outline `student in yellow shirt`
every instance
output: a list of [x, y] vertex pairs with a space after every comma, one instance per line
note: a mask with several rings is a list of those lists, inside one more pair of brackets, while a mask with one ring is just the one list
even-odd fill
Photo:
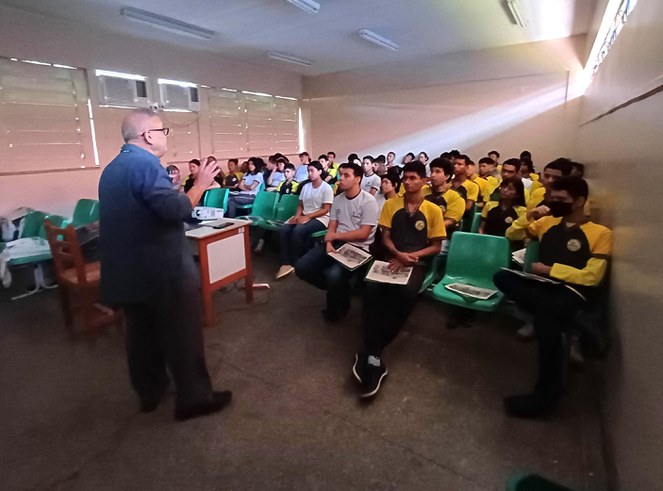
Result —
[[[513, 222], [526, 213], [525, 200], [525, 190], [521, 179], [514, 177], [504, 178], [500, 185], [500, 196], [499, 201], [489, 201], [483, 209], [481, 223], [479, 229], [479, 234], [484, 234], [500, 236], [504, 236], [507, 230]], [[507, 160], [503, 165], [503, 170], [507, 165]]]
[[224, 187], [235, 189], [237, 188], [243, 177], [244, 173], [238, 170], [238, 159], [233, 158], [228, 160], [227, 165], [228, 169], [228, 173], [226, 175], [224, 181]]
[[467, 165], [467, 175], [469, 179], [476, 184], [479, 188], [479, 195], [477, 201], [477, 208], [481, 209], [484, 205], [485, 200], [485, 196], [492, 191], [491, 186], [488, 181], [480, 176], [478, 172], [477, 166], [474, 161], [470, 160]]
[[465, 206], [466, 212], [472, 210], [479, 196], [479, 186], [470, 180], [469, 179], [467, 173], [468, 168], [467, 164], [471, 159], [466, 155], [461, 154], [453, 159], [454, 169], [453, 187], [465, 200], [466, 204]]
[[572, 161], [566, 158], [559, 158], [547, 164], [544, 168], [543, 175], [541, 181], [542, 187], [533, 190], [530, 195], [527, 201], [527, 210], [529, 211], [543, 204], [547, 191], [551, 188], [553, 183], [559, 178], [563, 176], [569, 176], [572, 168]]
[[445, 227], [447, 231], [447, 236], [450, 237], [452, 232], [456, 230], [462, 219], [465, 212], [465, 201], [457, 191], [452, 186], [451, 181], [453, 177], [453, 165], [449, 159], [437, 158], [430, 161], [430, 186], [426, 186], [423, 190], [426, 200], [433, 202], [441, 208], [443, 214]]
[[498, 187], [501, 180], [500, 172], [497, 169], [497, 165], [494, 160], [489, 157], [484, 157], [479, 160], [479, 176], [487, 181], [489, 185], [489, 193], [486, 193], [489, 195]]
[[584, 207], [589, 194], [586, 180], [576, 176], [558, 177], [550, 187], [547, 205], [530, 211], [513, 223], [505, 235], [511, 240], [523, 240], [528, 236], [539, 240], [539, 261], [532, 264], [531, 269], [533, 274], [555, 282], [545, 282], [523, 277], [507, 271], [499, 271], [494, 278], [494, 283], [508, 298], [534, 317], [534, 326], [538, 347], [538, 379], [534, 390], [529, 394], [507, 397], [504, 401], [506, 412], [517, 417], [537, 417], [551, 410], [562, 395], [565, 366], [565, 348], [564, 337], [574, 325], [578, 314], [592, 307], [599, 299], [597, 287], [602, 283], [607, 270], [612, 247], [612, 234], [610, 229], [587, 220], [584, 213]]

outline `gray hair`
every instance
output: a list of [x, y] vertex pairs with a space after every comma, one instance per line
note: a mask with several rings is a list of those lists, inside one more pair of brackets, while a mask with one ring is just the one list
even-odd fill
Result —
[[123, 120], [121, 129], [123, 138], [125, 143], [138, 138], [149, 128], [146, 127], [148, 121], [158, 115], [150, 109], [144, 108], [132, 110]]

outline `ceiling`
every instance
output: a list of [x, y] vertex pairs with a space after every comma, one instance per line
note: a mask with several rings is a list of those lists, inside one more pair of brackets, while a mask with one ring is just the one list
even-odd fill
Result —
[[[525, 29], [518, 27], [508, 13], [505, 0], [318, 0], [321, 5], [319, 14], [309, 14], [282, 0], [134, 0], [130, 3], [122, 0], [0, 0], [0, 4], [134, 37], [153, 40], [185, 48], [210, 52], [229, 58], [309, 76], [313, 76], [385, 64], [392, 64], [437, 55], [485, 49], [559, 38], [586, 33], [592, 20], [596, 0], [519, 0], [521, 12], [527, 24]], [[145, 10], [215, 31], [216, 35], [211, 40], [199, 40], [179, 35], [123, 18], [119, 9], [129, 6]], [[393, 51], [375, 46], [359, 38], [357, 31], [362, 28], [368, 28], [398, 44], [401, 49]], [[313, 61], [311, 68], [268, 59], [266, 53], [272, 49]]]

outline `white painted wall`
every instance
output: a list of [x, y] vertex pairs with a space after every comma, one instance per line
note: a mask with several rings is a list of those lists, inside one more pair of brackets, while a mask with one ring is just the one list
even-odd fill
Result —
[[[90, 69], [89, 76], [96, 68], [141, 74], [146, 76], [190, 81], [211, 86], [232, 88], [292, 97], [301, 97], [301, 76], [294, 74], [222, 58], [211, 54], [191, 51], [78, 26], [63, 20], [52, 19], [0, 5], [0, 56], [58, 63]], [[49, 212], [70, 216], [77, 198], [96, 198], [100, 169], [46, 174], [0, 177], [0, 215], [19, 206], [29, 206]], [[122, 109], [100, 108], [95, 106], [94, 111], [101, 168], [117, 154], [121, 145], [120, 123], [127, 111]], [[192, 131], [192, 155], [182, 150], [178, 155], [168, 154], [164, 160], [189, 160], [193, 156], [208, 155], [211, 150], [211, 142], [205, 128], [206, 113], [197, 114], [166, 114], [171, 123], [185, 126], [188, 131]], [[95, 83], [90, 83], [90, 94], [93, 102], [98, 100]]]
[[618, 332], [618, 341], [607, 362], [604, 410], [605, 425], [619, 490], [663, 490], [663, 470], [660, 465], [663, 454], [663, 384], [660, 377], [663, 372], [663, 331], [660, 326], [663, 315], [663, 261], [658, 249], [663, 237], [660, 220], [663, 142], [663, 92], [633, 104], [596, 121], [587, 123], [593, 117], [663, 83], [663, 3], [656, 0], [639, 0], [636, 6], [584, 98], [579, 136], [580, 156], [592, 166], [592, 182], [601, 197], [604, 219], [614, 230], [614, 252], [611, 308], [613, 321]]

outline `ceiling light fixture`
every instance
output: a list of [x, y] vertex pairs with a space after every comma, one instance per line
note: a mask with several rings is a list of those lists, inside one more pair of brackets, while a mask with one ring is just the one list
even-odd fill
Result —
[[308, 13], [315, 14], [319, 12], [320, 8], [320, 4], [312, 0], [285, 0], [295, 6]]
[[279, 52], [271, 51], [266, 55], [270, 58], [275, 60], [282, 61], [308, 67], [312, 66], [312, 61]]
[[216, 33], [212, 31], [168, 17], [135, 8], [128, 7], [121, 9], [121, 15], [132, 20], [138, 21], [170, 32], [200, 39], [210, 40]]
[[518, 26], [522, 28], [526, 28], [526, 24], [524, 19], [520, 12], [518, 5], [517, 0], [506, 0], [507, 6], [515, 22]]
[[360, 29], [358, 32], [359, 36], [363, 39], [373, 43], [378, 46], [396, 51], [399, 49], [399, 46], [390, 40], [383, 37], [367, 29]]

